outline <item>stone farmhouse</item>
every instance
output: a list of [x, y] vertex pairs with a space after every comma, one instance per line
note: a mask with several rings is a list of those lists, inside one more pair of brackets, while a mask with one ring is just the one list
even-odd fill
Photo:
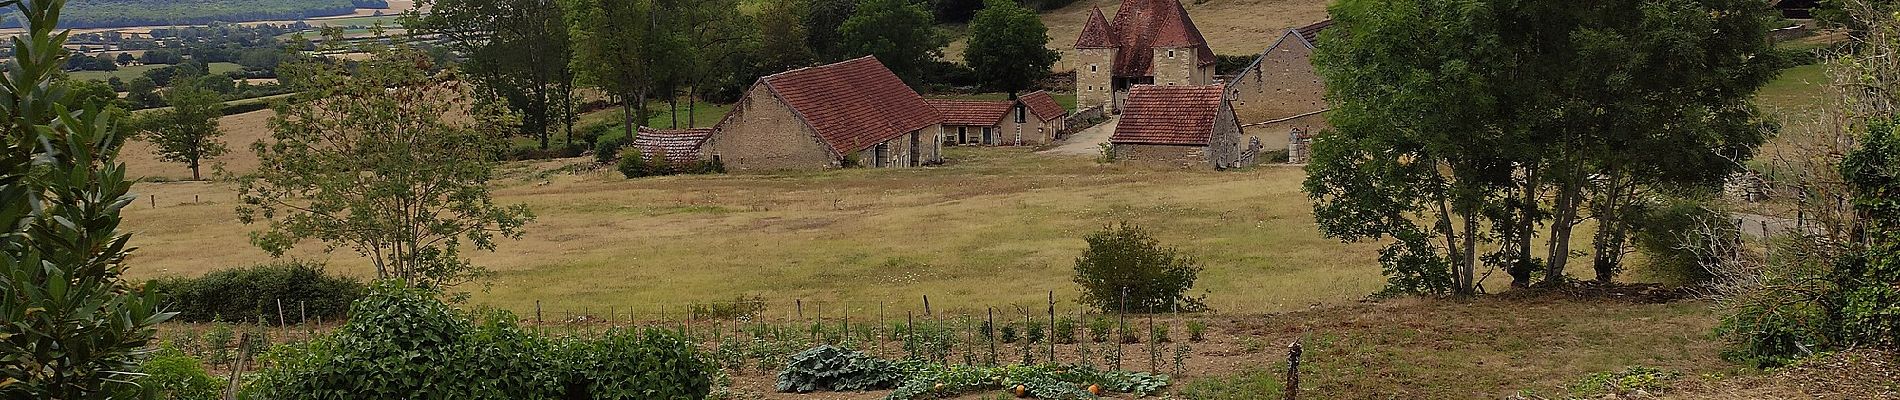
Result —
[[1099, 7], [1093, 10], [1075, 45], [1077, 61], [1077, 108], [1104, 106], [1118, 113], [1135, 85], [1210, 85], [1214, 81], [1216, 57], [1201, 33], [1189, 17], [1179, 0], [1124, 0], [1112, 22], [1105, 18]]
[[1055, 101], [1054, 97], [1045, 91], [1038, 91], [1021, 96], [1016, 100], [985, 101], [967, 100], [929, 99], [925, 101], [942, 114], [944, 131], [943, 145], [1042, 145], [1050, 143], [1057, 139], [1056, 135], [1066, 128], [1067, 111]]
[[700, 153], [701, 146], [714, 129], [710, 128], [701, 128], [665, 130], [641, 127], [630, 145], [638, 150], [644, 159], [651, 160], [662, 154], [668, 162], [677, 165], [689, 164], [701, 160]]
[[1195, 168], [1225, 169], [1252, 165], [1260, 149], [1258, 143], [1242, 144], [1243, 130], [1236, 119], [1234, 107], [1225, 97], [1223, 86], [1182, 86], [1138, 85], [1130, 90], [1120, 122], [1110, 138], [1110, 155], [1116, 162], [1131, 162]]
[[1332, 25], [1333, 21], [1327, 20], [1299, 28], [1289, 29], [1251, 64], [1227, 83], [1228, 96], [1242, 124], [1250, 134], [1248, 140], [1258, 140], [1267, 148], [1286, 148], [1295, 136], [1315, 134], [1328, 128], [1324, 114], [1330, 109], [1324, 98], [1325, 87], [1312, 62], [1312, 57], [1321, 32]]
[[833, 64], [799, 69], [760, 78], [706, 138], [699, 152], [704, 157], [718, 157], [730, 171], [747, 171], [838, 168], [850, 166], [881, 167], [917, 167], [941, 162], [942, 116], [879, 61], [869, 56]]

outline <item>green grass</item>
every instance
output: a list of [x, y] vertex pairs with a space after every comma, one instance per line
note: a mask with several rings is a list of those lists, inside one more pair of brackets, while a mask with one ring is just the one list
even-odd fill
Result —
[[[82, 80], [96, 80], [103, 81], [108, 80], [112, 77], [118, 77], [123, 80], [127, 81], [143, 75], [146, 71], [171, 66], [159, 64], [149, 64], [136, 66], [122, 67], [115, 71], [77, 71], [69, 74], [73, 79]], [[234, 63], [221, 62], [207, 64], [210, 74], [221, 74], [229, 72], [242, 70], [242, 66]]]
[[1758, 92], [1757, 101], [1771, 112], [1804, 112], [1814, 110], [1821, 106], [1826, 97], [1826, 86], [1829, 81], [1826, 64], [1813, 64], [1790, 68], [1782, 71], [1781, 75]]

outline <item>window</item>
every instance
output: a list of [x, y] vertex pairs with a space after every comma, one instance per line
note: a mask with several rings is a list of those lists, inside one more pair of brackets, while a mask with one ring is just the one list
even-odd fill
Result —
[[1095, 64], [1091, 64], [1090, 67], [1090, 72], [1097, 72], [1097, 65]]
[[1025, 123], [1027, 119], [1026, 116], [1026, 108], [1022, 105], [1018, 104], [1016, 108], [1016, 112], [1015, 123]]
[[1167, 55], [1167, 57], [1171, 59], [1176, 57], [1175, 56], [1175, 51], [1173, 50], [1168, 50]]

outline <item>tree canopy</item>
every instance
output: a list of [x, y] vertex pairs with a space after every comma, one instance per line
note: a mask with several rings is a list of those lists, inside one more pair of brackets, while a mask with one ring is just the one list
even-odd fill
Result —
[[936, 34], [931, 14], [921, 5], [913, 4], [906, 0], [859, 0], [852, 15], [838, 28], [839, 44], [846, 59], [868, 55], [874, 56], [886, 66], [908, 82], [915, 83], [921, 72], [940, 55], [942, 47], [948, 43], [946, 39]]
[[1027, 89], [1049, 74], [1050, 68], [1059, 57], [1058, 53], [1045, 47], [1050, 39], [1040, 17], [1032, 10], [1018, 5], [1012, 0], [987, 0], [985, 8], [975, 14], [969, 30], [971, 34], [964, 60], [989, 87], [1014, 94]]

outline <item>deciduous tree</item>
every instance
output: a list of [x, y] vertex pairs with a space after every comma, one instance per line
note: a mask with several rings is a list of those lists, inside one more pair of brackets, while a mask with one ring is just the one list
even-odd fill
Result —
[[969, 27], [971, 34], [964, 60], [989, 87], [1008, 92], [1012, 99], [1021, 91], [1029, 88], [1049, 74], [1050, 68], [1059, 57], [1056, 52], [1047, 48], [1049, 37], [1039, 15], [1032, 10], [1019, 5], [1013, 0], [988, 0], [982, 10], [977, 12]]
[[347, 247], [371, 261], [379, 278], [397, 279], [418, 286], [443, 287], [466, 281], [484, 272], [461, 255], [462, 244], [493, 251], [497, 238], [517, 238], [532, 215], [524, 205], [498, 205], [492, 199], [488, 188], [506, 124], [498, 110], [466, 104], [467, 89], [448, 72], [435, 72], [426, 54], [406, 47], [372, 50], [372, 58], [350, 67], [318, 60], [285, 64], [284, 71], [300, 94], [277, 106], [271, 122], [271, 140], [253, 145], [261, 163], [256, 173], [241, 180], [239, 187], [242, 204], [237, 210], [242, 223], [267, 223], [267, 228], [252, 235], [252, 242], [274, 255], [281, 255], [305, 239], [316, 239], [329, 248]]
[[222, 115], [222, 103], [216, 93], [191, 85], [182, 85], [169, 90], [165, 96], [171, 108], [151, 112], [140, 118], [133, 124], [141, 134], [140, 138], [154, 144], [159, 161], [184, 163], [191, 171], [193, 180], [202, 180], [201, 167], [203, 162], [226, 154], [229, 150], [220, 138], [223, 134], [219, 127], [219, 119]]
[[435, 34], [448, 46], [463, 55], [464, 59], [459, 65], [462, 75], [481, 87], [483, 93], [497, 96], [521, 116], [520, 135], [538, 140], [542, 149], [549, 148], [554, 125], [571, 119], [571, 109], [562, 108], [564, 87], [572, 84], [570, 43], [564, 3], [552, 0], [422, 0], [402, 17], [404, 26], [418, 33]]
[[855, 12], [838, 28], [839, 43], [847, 59], [869, 55], [874, 56], [888, 68], [908, 82], [916, 83], [925, 67], [939, 56], [947, 41], [935, 32], [931, 14], [921, 5], [904, 0], [859, 0]]

